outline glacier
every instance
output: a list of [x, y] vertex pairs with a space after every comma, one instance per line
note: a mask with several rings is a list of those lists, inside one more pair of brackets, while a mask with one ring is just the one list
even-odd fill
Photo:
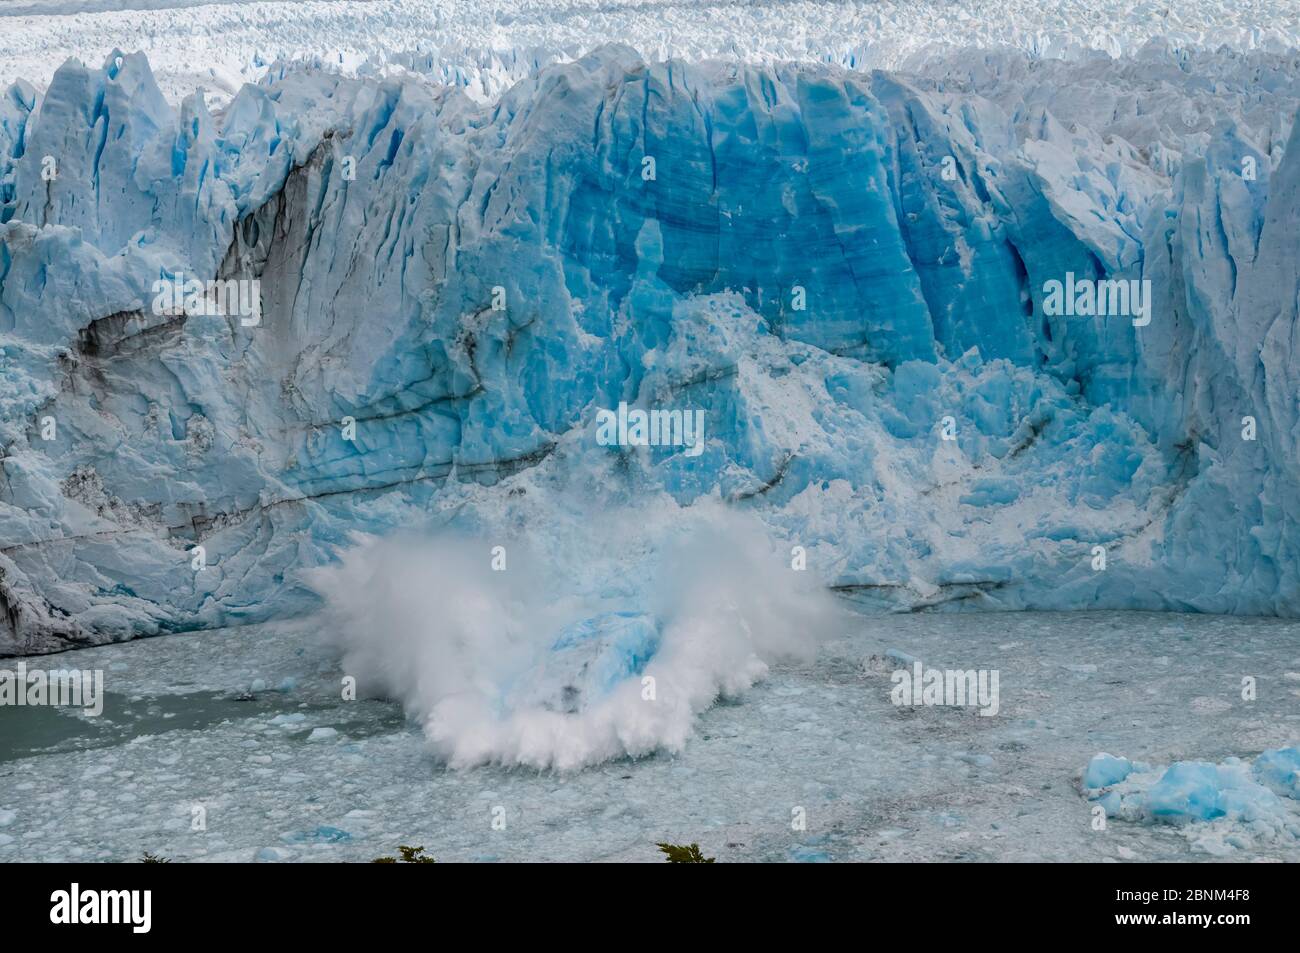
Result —
[[[688, 523], [707, 503], [754, 519], [825, 587], [867, 608], [1121, 608], [1288, 615], [1300, 613], [1298, 289], [1300, 178], [1294, 57], [1265, 51], [1186, 52], [1155, 41], [1130, 58], [1042, 63], [1011, 51], [960, 58], [924, 77], [819, 64], [655, 61], [619, 45], [541, 69], [486, 103], [451, 85], [284, 66], [213, 112], [199, 93], [171, 105], [142, 55], [114, 51], [100, 68], [67, 62], [43, 91], [16, 82], [0, 104], [0, 653], [20, 654], [302, 615], [324, 602], [303, 571], [330, 563], [362, 533], [417, 527], [462, 531], [488, 543], [530, 538], [593, 594], [644, 564], [654, 546], [634, 530], [600, 544], [599, 512]], [[622, 403], [703, 409], [705, 451], [598, 446], [595, 411]], [[1046, 286], [1066, 278], [1150, 282], [1151, 321], [1045, 314]], [[151, 307], [156, 283], [182, 277], [259, 283], [261, 322]], [[645, 599], [630, 598], [612, 611], [645, 612]], [[603, 544], [600, 568], [583, 555]]]
[[165, 96], [176, 102], [200, 85], [222, 102], [287, 61], [308, 62], [366, 75], [419, 75], [487, 101], [543, 66], [574, 60], [609, 42], [627, 42], [660, 59], [736, 59], [759, 64], [787, 61], [827, 62], [853, 69], [904, 69], [919, 74], [944, 63], [955, 51], [1013, 49], [1045, 60], [1085, 58], [1097, 50], [1116, 58], [1133, 54], [1152, 38], [1165, 38], [1183, 49], [1230, 47], [1286, 53], [1300, 45], [1300, 23], [1289, 0], [1065, 0], [1049, 6], [1030, 0], [734, 0], [640, 0], [618, 3], [553, 0], [499, 3], [488, 0], [369, 0], [362, 6], [343, 0], [9, 0], [0, 7], [0, 79], [23, 77], [43, 89], [68, 57], [99, 63], [116, 47], [146, 53]]

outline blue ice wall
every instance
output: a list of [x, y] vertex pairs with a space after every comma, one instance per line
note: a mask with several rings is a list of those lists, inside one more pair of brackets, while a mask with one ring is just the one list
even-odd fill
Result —
[[[823, 66], [648, 63], [627, 48], [607, 47], [577, 62], [545, 69], [486, 106], [453, 89], [288, 70], [213, 114], [198, 96], [170, 107], [141, 56], [114, 54], [101, 69], [66, 64], [43, 96], [19, 84], [0, 103], [0, 652], [19, 653], [295, 614], [313, 605], [296, 572], [329, 559], [353, 532], [453, 521], [545, 539], [548, 507], [630, 507], [662, 497], [684, 512], [704, 496], [756, 513], [778, 537], [804, 547], [825, 584], [874, 607], [1119, 607], [1280, 614], [1300, 613], [1300, 367], [1296, 315], [1300, 286], [1300, 147], [1272, 142], [1256, 121], [1293, 123], [1298, 80], [1254, 84], [1249, 116], [1156, 150], [1032, 106], [1010, 111], [973, 91]], [[704, 450], [602, 447], [595, 438], [595, 412], [620, 403], [705, 411]], [[1048, 313], [1045, 289], [1066, 278], [1150, 281], [1150, 321]], [[175, 276], [258, 281], [261, 320], [154, 309], [154, 282]]]

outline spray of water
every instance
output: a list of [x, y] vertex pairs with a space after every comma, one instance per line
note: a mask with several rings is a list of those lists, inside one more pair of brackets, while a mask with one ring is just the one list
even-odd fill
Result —
[[[616, 520], [585, 520], [585, 538], [570, 536], [546, 553], [518, 543], [506, 546], [504, 572], [492, 568], [493, 540], [448, 534], [362, 539], [334, 565], [314, 572], [310, 581], [326, 601], [324, 627], [343, 653], [344, 668], [366, 693], [396, 699], [421, 723], [435, 754], [455, 768], [491, 763], [571, 770], [614, 758], [680, 750], [691, 736], [696, 717], [722, 696], [737, 696], [767, 674], [769, 662], [784, 656], [808, 656], [820, 640], [843, 629], [844, 616], [812, 574], [792, 570], [787, 548], [779, 549], [757, 523], [719, 507], [680, 508], [674, 521], [630, 515]], [[651, 622], [658, 634], [655, 652], [622, 679], [572, 710], [537, 702], [537, 692], [520, 696], [519, 684], [546, 683], [558, 633], [574, 623], [611, 612], [635, 613]]]

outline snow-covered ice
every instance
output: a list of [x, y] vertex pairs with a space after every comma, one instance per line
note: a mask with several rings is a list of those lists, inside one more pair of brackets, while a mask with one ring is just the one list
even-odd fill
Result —
[[787, 60], [832, 63], [858, 69], [921, 69], [932, 59], [962, 49], [1013, 49], [1038, 58], [1075, 58], [1097, 50], [1115, 56], [1132, 53], [1159, 36], [1182, 48], [1288, 51], [1297, 48], [1300, 20], [1290, 0], [1067, 0], [1049, 5], [1031, 0], [723, 0], [644, 0], [632, 3], [589, 3], [572, 0], [363, 0], [294, 0], [211, 3], [196, 0], [11, 0], [0, 6], [0, 84], [23, 78], [43, 88], [66, 58], [98, 63], [116, 48], [146, 53], [165, 91], [175, 102], [202, 86], [218, 98], [233, 96], [241, 83], [259, 79], [275, 64], [287, 61], [317, 62], [352, 72], [409, 72], [463, 88], [470, 95], [489, 99], [542, 65], [573, 60], [608, 42], [630, 43], [647, 55], [695, 60], [721, 56], [759, 63]]

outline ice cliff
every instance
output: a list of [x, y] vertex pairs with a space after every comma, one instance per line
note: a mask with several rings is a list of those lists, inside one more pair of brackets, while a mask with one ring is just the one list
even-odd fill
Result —
[[[868, 606], [1114, 607], [1300, 614], [1300, 131], [1300, 75], [1292, 54], [1186, 53], [1154, 43], [1130, 59], [1042, 64], [1011, 53], [953, 60], [924, 78], [819, 65], [650, 62], [621, 46], [536, 72], [488, 104], [420, 79], [352, 79], [312, 69], [280, 69], [214, 114], [197, 95], [171, 107], [142, 56], [113, 53], [101, 69], [65, 64], [42, 95], [18, 82], [0, 102], [0, 655], [48, 652], [68, 646], [295, 615], [319, 604], [301, 573], [347, 549], [354, 533], [448, 526], [489, 542], [525, 539], [580, 577], [605, 513], [679, 522], [707, 502], [757, 519], [784, 552], [801, 546], [812, 578]], [[600, 446], [595, 413], [620, 405], [704, 410], [704, 451]], [[1047, 288], [1066, 279], [1150, 282], [1149, 320], [1049, 313]], [[258, 320], [154, 305], [159, 280], [258, 281]], [[601, 542], [609, 566], [635, 567], [650, 543], [609, 532]]]

